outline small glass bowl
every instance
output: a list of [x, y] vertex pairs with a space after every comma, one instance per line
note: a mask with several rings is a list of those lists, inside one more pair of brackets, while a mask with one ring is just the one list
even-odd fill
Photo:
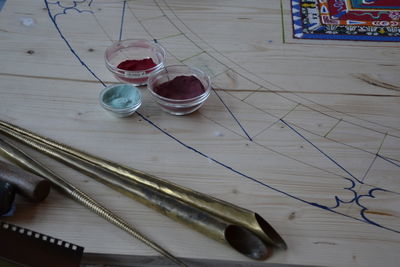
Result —
[[[164, 67], [150, 74], [148, 81], [147, 88], [155, 98], [157, 103], [159, 104], [162, 109], [168, 113], [175, 115], [185, 115], [193, 112], [200, 108], [204, 103], [210, 94], [211, 88], [211, 82], [209, 76], [199, 69], [193, 67], [189, 67], [185, 65], [172, 65], [170, 66]], [[161, 84], [169, 81], [173, 79], [178, 76], [195, 76], [203, 84], [205, 91], [204, 93], [195, 97], [186, 99], [173, 99], [164, 97], [158, 94], [154, 90], [154, 88]]]
[[[163, 67], [165, 59], [165, 50], [158, 44], [154, 42], [140, 39], [126, 39], [128, 40], [117, 41], [105, 50], [105, 61], [107, 69], [112, 72], [119, 81], [132, 84], [136, 86], [145, 85], [147, 82], [148, 77], [150, 73]], [[117, 67], [121, 62], [128, 60], [140, 60], [146, 58], [151, 58], [157, 65], [148, 69], [137, 71], [124, 70]]]
[[105, 88], [101, 91], [99, 98], [101, 106], [108, 111], [113, 115], [117, 117], [126, 117], [131, 115], [141, 106], [142, 102], [142, 96], [138, 88], [132, 85], [128, 84], [118, 84], [116, 85], [112, 85]]

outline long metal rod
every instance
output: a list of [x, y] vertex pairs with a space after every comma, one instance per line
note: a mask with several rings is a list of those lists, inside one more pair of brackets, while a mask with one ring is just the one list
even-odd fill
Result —
[[[184, 202], [191, 206], [196, 207], [220, 218], [226, 221], [246, 228], [254, 233], [270, 245], [283, 249], [287, 248], [286, 243], [273, 227], [257, 213], [237, 206], [224, 201], [181, 186], [160, 178], [143, 172], [139, 170], [126, 167], [108, 160], [97, 157], [45, 137], [41, 136], [22, 128], [0, 120], [0, 132], [1, 132], [50, 156], [60, 159], [53, 151], [58, 151], [69, 155], [80, 162], [84, 162], [95, 167], [112, 173], [124, 179], [161, 192], [173, 198]], [[51, 147], [51, 151], [47, 148]]]
[[8, 157], [24, 168], [29, 170], [45, 178], [50, 181], [60, 190], [87, 208], [116, 226], [130, 234], [172, 261], [181, 266], [185, 266], [187, 265], [141, 233], [139, 231], [109, 210], [81, 191], [66, 180], [53, 172], [38, 162], [34, 160], [20, 149], [0, 138], [0, 151], [4, 153]]
[[8, 134], [17, 140], [77, 170], [118, 191], [123, 194], [136, 200], [181, 223], [186, 225], [215, 240], [226, 244], [246, 256], [256, 260], [264, 260], [271, 256], [273, 251], [271, 247], [263, 242], [261, 238], [244, 227], [231, 222], [227, 221], [222, 218], [197, 207], [170, 196], [164, 192], [120, 176], [89, 163], [81, 160], [69, 154], [51, 147], [27, 136], [8, 131]]

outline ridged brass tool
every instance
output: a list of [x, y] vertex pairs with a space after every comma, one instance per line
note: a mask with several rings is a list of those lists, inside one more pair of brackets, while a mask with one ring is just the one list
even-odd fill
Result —
[[13, 145], [5, 141], [0, 138], [0, 151], [7, 157], [22, 167], [52, 182], [56, 187], [58, 189], [69, 196], [76, 201], [95, 213], [118, 227], [157, 251], [164, 256], [181, 266], [186, 266], [184, 263], [152, 241], [122, 219], [113, 213], [67, 181], [44, 166]]
[[0, 131], [21, 142], [62, 162], [88, 174], [100, 181], [125, 194], [132, 197], [174, 219], [191, 227], [219, 241], [226, 243], [243, 254], [253, 259], [264, 260], [270, 256], [273, 248], [279, 248], [286, 249], [286, 244], [277, 232], [259, 215], [251, 211], [212, 197], [175, 184], [135, 169], [127, 168], [116, 163], [99, 158], [43, 137], [0, 120]]

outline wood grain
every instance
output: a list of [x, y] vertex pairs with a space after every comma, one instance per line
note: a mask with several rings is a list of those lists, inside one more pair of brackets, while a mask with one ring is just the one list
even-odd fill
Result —
[[[398, 77], [400, 50], [398, 43], [377, 43], [342, 41], [294, 40], [291, 36], [290, 1], [283, 1], [283, 29], [281, 19], [280, 0], [251, 0], [187, 1], [181, 0], [127, 1], [123, 26], [123, 38], [157, 39], [167, 50], [167, 63], [198, 66], [210, 74], [215, 90], [202, 108], [194, 114], [178, 117], [163, 113], [146, 90], [142, 89], [144, 101], [139, 114], [126, 119], [116, 119], [105, 112], [98, 103], [98, 96], [103, 86], [93, 74], [106, 84], [115, 83], [115, 79], [104, 66], [103, 50], [119, 37], [123, 2], [102, 0], [84, 1], [62, 15], [63, 8], [48, 1], [48, 11], [44, 1], [7, 1], [0, 14], [0, 118], [7, 121], [96, 155], [142, 170], [255, 211], [268, 220], [283, 236], [289, 247], [287, 251], [279, 251], [264, 264], [283, 264], [325, 266], [397, 266], [400, 259], [400, 119], [400, 81]], [[103, 262], [125, 265], [159, 257], [153, 251], [54, 190], [46, 200], [37, 205], [18, 199], [16, 214], [7, 221], [84, 246], [88, 262]], [[170, 220], [75, 171], [28, 149], [39, 160], [125, 219], [175, 255], [195, 264], [234, 263], [252, 265], [251, 261], [232, 250]], [[33, 18], [34, 24], [27, 27], [20, 22], [24, 18]], [[74, 1], [60, 1], [62, 7], [73, 7]], [[55, 21], [60, 33], [50, 17], [58, 13]]]

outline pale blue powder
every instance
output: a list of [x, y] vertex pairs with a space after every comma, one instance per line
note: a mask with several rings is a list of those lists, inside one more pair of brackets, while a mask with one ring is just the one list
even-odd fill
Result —
[[104, 94], [102, 99], [105, 104], [115, 109], [123, 109], [131, 107], [137, 105], [140, 101], [140, 93], [137, 87], [127, 84], [123, 85], [118, 85], [111, 88], [106, 92]]

